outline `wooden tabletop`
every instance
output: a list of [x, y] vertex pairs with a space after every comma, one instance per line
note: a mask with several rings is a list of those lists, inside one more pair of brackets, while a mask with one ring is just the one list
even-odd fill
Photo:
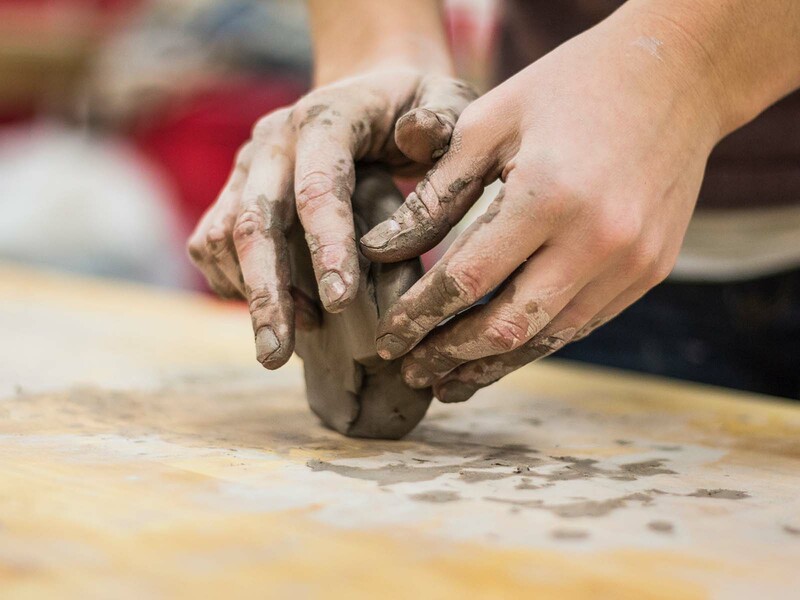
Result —
[[323, 428], [305, 406], [300, 362], [267, 373], [255, 360], [248, 315], [239, 307], [200, 297], [0, 266], [0, 597], [161, 598], [185, 597], [388, 598], [797, 598], [800, 593], [800, 404], [547, 361], [521, 370], [462, 405], [434, 405], [424, 423], [405, 441], [387, 442], [346, 439]]

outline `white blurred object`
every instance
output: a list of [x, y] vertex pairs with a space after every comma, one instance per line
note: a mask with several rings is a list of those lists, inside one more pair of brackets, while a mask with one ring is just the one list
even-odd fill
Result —
[[134, 149], [120, 141], [96, 138], [85, 133], [50, 124], [7, 129], [0, 134], [0, 257], [91, 274], [124, 278], [163, 285], [184, 286], [192, 280], [183, 254], [184, 233], [173, 210], [172, 196], [168, 187]]

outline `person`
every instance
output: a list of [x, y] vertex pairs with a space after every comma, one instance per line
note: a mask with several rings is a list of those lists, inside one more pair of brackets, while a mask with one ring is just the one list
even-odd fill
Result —
[[[798, 286], [800, 257], [800, 102], [800, 5], [793, 0], [691, 0], [586, 0], [507, 2], [501, 66], [517, 72], [479, 98], [454, 78], [438, 2], [431, 0], [329, 2], [309, 0], [315, 60], [314, 89], [295, 104], [261, 118], [239, 155], [229, 181], [190, 239], [190, 254], [220, 295], [243, 295], [250, 303], [259, 362], [273, 369], [287, 361], [293, 346], [293, 315], [285, 236], [295, 211], [304, 227], [324, 308], [333, 312], [345, 309], [358, 287], [358, 247], [371, 261], [396, 261], [421, 254], [442, 240], [492, 181], [501, 180], [504, 187], [482, 216], [466, 228], [446, 253], [381, 319], [376, 344], [382, 358], [403, 358], [404, 381], [413, 387], [431, 387], [439, 401], [460, 401], [521, 366], [579, 341], [616, 317], [661, 283], [674, 270], [703, 281], [657, 299], [658, 318], [645, 310], [626, 323], [626, 313], [606, 327], [619, 350], [641, 357], [644, 340], [663, 335], [662, 372], [680, 375], [681, 367], [669, 363], [678, 332], [711, 336], [735, 329], [715, 304], [742, 280], [775, 276], [760, 293], [744, 333], [708, 343], [749, 343], [764, 351], [759, 360], [734, 364], [727, 371], [772, 372], [789, 393], [800, 393], [798, 290], [790, 291], [787, 311], [771, 311], [762, 301], [770, 286]], [[395, 173], [425, 175], [397, 213], [356, 241], [350, 203], [356, 161], [382, 162]], [[705, 348], [709, 365], [721, 361], [719, 345]], [[736, 297], [746, 306], [750, 287]]]

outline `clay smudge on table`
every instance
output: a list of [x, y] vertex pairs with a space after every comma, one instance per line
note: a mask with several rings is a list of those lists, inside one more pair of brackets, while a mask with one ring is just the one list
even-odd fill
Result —
[[678, 474], [674, 471], [663, 467], [664, 459], [657, 459], [620, 465], [620, 469], [625, 475], [614, 476], [614, 479], [631, 481], [635, 480], [639, 477], [647, 477], [660, 474]]
[[487, 497], [486, 500], [499, 503], [511, 504], [523, 508], [549, 511], [559, 517], [567, 519], [586, 517], [603, 517], [618, 509], [626, 508], [631, 503], [639, 503], [643, 506], [647, 506], [653, 503], [653, 498], [650, 493], [642, 492], [637, 492], [631, 494], [604, 500], [591, 500], [560, 504], [548, 504], [539, 499], [529, 500], [522, 500], [493, 497]]
[[555, 460], [568, 463], [566, 467], [544, 477], [550, 481], [557, 481], [603, 477], [621, 481], [634, 481], [641, 477], [648, 477], [663, 474], [676, 474], [676, 472], [663, 467], [663, 463], [668, 459], [657, 459], [620, 465], [617, 470], [605, 469], [597, 466], [599, 461], [592, 459], [581, 459], [569, 456], [551, 457]]
[[575, 541], [587, 539], [589, 537], [589, 533], [584, 530], [574, 529], [561, 528], [551, 531], [551, 537], [556, 540]]
[[674, 528], [673, 524], [667, 521], [658, 520], [656, 521], [652, 521], [647, 524], [648, 529], [658, 533], [667, 534], [673, 532]]
[[738, 490], [720, 489], [703, 489], [701, 488], [686, 496], [693, 497], [712, 498], [716, 499], [739, 500], [751, 497], [747, 492]]
[[535, 484], [531, 483], [532, 479], [525, 476], [522, 481], [515, 486], [515, 490], [536, 490], [545, 488], [554, 485], [553, 483]]
[[[569, 457], [552, 457], [548, 460], [530, 455], [532, 450], [516, 445], [492, 448], [478, 456], [467, 456], [461, 463], [429, 466], [414, 459], [373, 467], [351, 466], [313, 459], [305, 463], [312, 471], [327, 471], [351, 478], [374, 481], [383, 486], [412, 482], [429, 481], [444, 475], [456, 475], [465, 483], [499, 480], [514, 477], [522, 479], [516, 489], [537, 489], [551, 485], [555, 482], [597, 478], [621, 481], [634, 481], [640, 478], [666, 474], [676, 474], [671, 470], [662, 467], [663, 459], [624, 464], [615, 469], [598, 467], [598, 460]], [[538, 469], [560, 463], [567, 463], [553, 472], [544, 472]], [[539, 480], [544, 484], [535, 484]]]
[[410, 495], [409, 498], [416, 501], [434, 503], [444, 503], [456, 501], [460, 499], [460, 496], [457, 492], [449, 490], [435, 490], [433, 491], [423, 492]]
[[466, 483], [476, 483], [484, 481], [488, 481], [504, 479], [514, 474], [512, 470], [511, 475], [507, 472], [496, 472], [486, 471], [464, 470], [459, 471], [459, 478]]
[[[459, 464], [431, 465], [427, 462], [420, 462], [418, 458], [376, 467], [367, 467], [342, 465], [316, 459], [309, 460], [306, 464], [312, 471], [330, 471], [346, 477], [377, 482], [381, 486], [412, 482], [430, 481], [444, 475], [458, 475], [461, 480], [467, 483], [476, 483], [481, 481], [496, 480], [512, 477], [518, 477], [519, 473], [515, 471], [520, 464], [531, 465], [541, 462], [542, 459], [530, 455], [537, 451], [515, 444], [489, 448], [464, 444], [459, 447], [449, 447], [449, 452], [461, 452], [467, 457]], [[476, 448], [485, 449], [476, 456]]]
[[800, 527], [795, 527], [788, 525], [784, 525], [783, 530], [786, 533], [793, 536], [800, 536]]

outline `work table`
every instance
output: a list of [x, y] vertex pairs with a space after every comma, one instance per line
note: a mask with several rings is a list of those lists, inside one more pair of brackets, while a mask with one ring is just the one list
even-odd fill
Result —
[[460, 406], [435, 403], [423, 423], [406, 439], [396, 442], [347, 439], [322, 427], [305, 404], [301, 363], [295, 359], [278, 372], [267, 372], [256, 362], [248, 314], [241, 306], [194, 295], [0, 265], [0, 597], [243, 597], [620, 598], [788, 598], [800, 595], [800, 404], [549, 360], [524, 368]]

